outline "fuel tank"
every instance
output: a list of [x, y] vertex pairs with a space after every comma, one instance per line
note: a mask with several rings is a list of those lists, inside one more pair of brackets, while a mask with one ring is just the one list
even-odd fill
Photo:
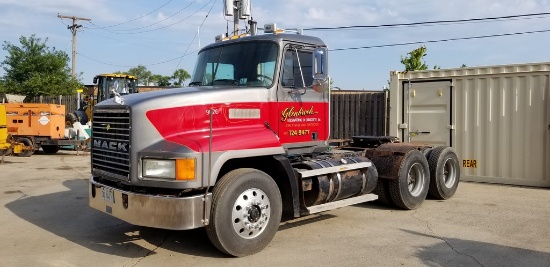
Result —
[[362, 157], [346, 157], [348, 158], [317, 160], [303, 161], [292, 165], [299, 173], [310, 170], [318, 170], [331, 168], [336, 171], [308, 177], [302, 177], [302, 187], [305, 206], [312, 206], [340, 200], [365, 194], [371, 193], [376, 186], [378, 178], [378, 173], [374, 165], [366, 167], [340, 171], [338, 170], [347, 168], [333, 168], [339, 166], [344, 167], [349, 166], [360, 165], [357, 163], [371, 162], [368, 158]]

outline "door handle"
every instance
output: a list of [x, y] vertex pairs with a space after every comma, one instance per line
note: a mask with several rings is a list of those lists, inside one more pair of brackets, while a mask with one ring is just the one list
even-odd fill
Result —
[[414, 137], [415, 136], [422, 134], [429, 134], [432, 132], [428, 131], [420, 131], [416, 130], [418, 131], [410, 132], [409, 135]]

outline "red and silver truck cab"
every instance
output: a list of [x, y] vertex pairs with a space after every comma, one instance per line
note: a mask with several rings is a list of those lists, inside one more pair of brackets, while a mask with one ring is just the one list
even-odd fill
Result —
[[[120, 96], [99, 103], [93, 109], [90, 192], [89, 202], [91, 207], [135, 225], [178, 230], [206, 227], [209, 238], [218, 249], [230, 255], [243, 256], [258, 252], [266, 247], [276, 233], [281, 218], [292, 218], [376, 199], [372, 191], [379, 187], [378, 195], [388, 199], [388, 186], [399, 195], [392, 198], [399, 207], [409, 209], [419, 207], [428, 192], [429, 176], [428, 162], [421, 152], [429, 149], [418, 146], [383, 146], [366, 158], [363, 150], [329, 150], [330, 95], [328, 73], [328, 57], [326, 45], [318, 38], [294, 34], [269, 34], [237, 38], [212, 44], [200, 50], [190, 87]], [[455, 183], [451, 183], [449, 197], [456, 191]], [[377, 188], [379, 174], [385, 180]]]
[[[262, 158], [266, 156], [310, 153], [317, 149], [325, 150], [329, 134], [329, 90], [319, 93], [309, 86], [313, 84], [313, 53], [316, 48], [326, 48], [325, 44], [318, 38], [292, 34], [250, 36], [212, 44], [200, 50], [190, 87], [122, 96], [117, 103], [115, 98], [99, 103], [93, 111], [92, 170], [90, 206], [134, 224], [169, 229], [189, 229], [203, 226], [208, 217], [203, 204], [211, 201], [210, 194], [206, 189], [215, 185], [220, 174], [232, 164], [240, 163], [239, 158], [254, 164], [270, 164]], [[105, 201], [112, 201], [112, 205], [106, 205]]]

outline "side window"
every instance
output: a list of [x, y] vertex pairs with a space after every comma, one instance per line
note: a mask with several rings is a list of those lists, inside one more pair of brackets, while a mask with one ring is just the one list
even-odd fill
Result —
[[[298, 51], [297, 55], [295, 50], [288, 50], [285, 52], [285, 56], [283, 64], [282, 79], [282, 87], [300, 88], [307, 87], [311, 86], [313, 81], [312, 72], [312, 59], [311, 61], [312, 54], [311, 52], [303, 51]], [[303, 81], [302, 78], [302, 73], [303, 75]]]

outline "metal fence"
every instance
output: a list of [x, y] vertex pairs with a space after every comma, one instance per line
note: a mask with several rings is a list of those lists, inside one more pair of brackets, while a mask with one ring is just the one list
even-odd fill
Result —
[[331, 139], [351, 139], [352, 136], [360, 135], [383, 136], [388, 134], [388, 107], [389, 105], [387, 93], [383, 91], [332, 91], [331, 98]]
[[27, 97], [24, 102], [27, 103], [31, 103], [52, 104], [58, 104], [65, 105], [65, 114], [71, 113], [75, 111], [76, 110], [77, 102], [77, 96], [75, 95], [71, 95], [67, 96], [39, 96], [33, 97], [31, 98]]

